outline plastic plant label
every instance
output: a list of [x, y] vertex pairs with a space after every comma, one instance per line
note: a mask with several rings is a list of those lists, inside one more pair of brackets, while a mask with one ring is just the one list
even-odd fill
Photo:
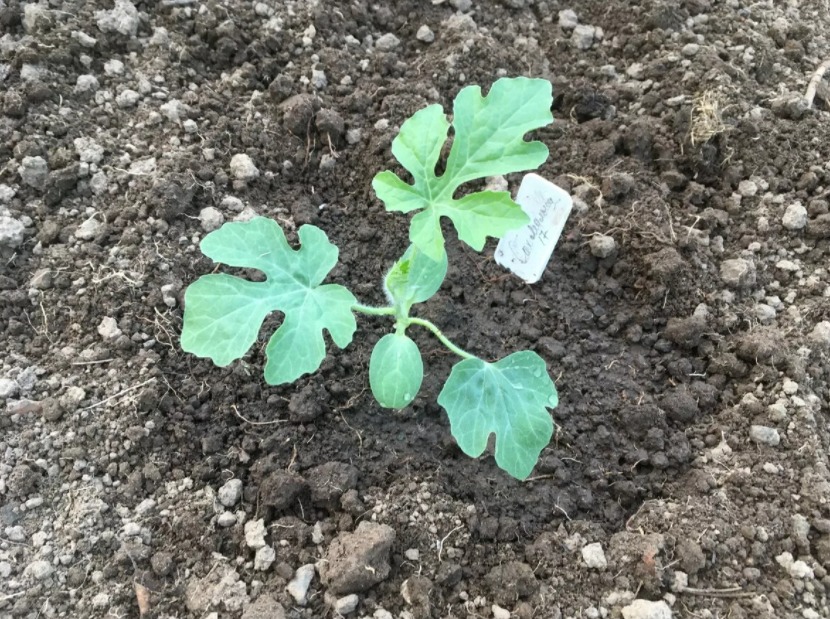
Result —
[[520, 228], [506, 232], [499, 242], [495, 254], [495, 261], [528, 283], [540, 281], [572, 208], [573, 202], [571, 196], [561, 188], [536, 174], [530, 173], [523, 178], [516, 201], [530, 218], [530, 223]]

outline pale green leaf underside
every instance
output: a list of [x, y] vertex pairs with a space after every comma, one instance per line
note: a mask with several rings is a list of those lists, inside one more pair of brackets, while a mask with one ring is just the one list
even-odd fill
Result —
[[375, 346], [371, 355], [369, 372], [370, 384], [373, 394], [380, 405], [386, 408], [400, 409], [411, 403], [420, 389], [423, 377], [423, 364], [420, 352], [416, 344], [408, 336], [391, 333], [381, 338]]
[[433, 296], [438, 290], [445, 279], [448, 267], [447, 257], [445, 253], [439, 261], [435, 261], [411, 244], [402, 257], [393, 265], [384, 282], [387, 290], [396, 304], [407, 309], [414, 303], [423, 303]]
[[440, 217], [449, 217], [463, 241], [480, 252], [488, 236], [501, 237], [505, 232], [525, 224], [528, 218], [504, 192], [484, 192], [474, 201], [456, 200], [454, 196], [460, 185], [471, 180], [537, 168], [548, 157], [548, 148], [540, 142], [526, 142], [523, 135], [551, 122], [551, 85], [547, 80], [522, 78], [504, 78], [495, 82], [485, 98], [477, 85], [464, 88], [455, 99], [453, 111], [454, 138], [444, 174], [436, 177], [435, 169], [450, 126], [440, 105], [432, 105], [419, 111], [403, 124], [392, 145], [392, 153], [413, 178], [413, 185], [408, 184], [390, 171], [381, 172], [373, 179], [373, 188], [388, 210], [406, 212], [423, 209], [412, 221], [409, 238], [420, 249], [436, 260], [443, 254], [444, 241], [440, 226]]
[[530, 474], [542, 450], [551, 440], [554, 424], [548, 411], [558, 405], [558, 396], [554, 385], [547, 372], [544, 360], [532, 351], [519, 351], [495, 363], [488, 363], [478, 359], [466, 359], [455, 365], [438, 398], [438, 403], [446, 409], [451, 425], [452, 433], [462, 451], [472, 457], [478, 457], [485, 451], [490, 434], [495, 434], [495, 458], [499, 467], [518, 479], [524, 479]]
[[321, 230], [313, 226], [302, 226], [299, 231], [301, 247], [297, 250], [290, 247], [280, 226], [272, 220], [259, 217], [246, 222], [228, 223], [205, 237], [200, 245], [203, 253], [214, 260], [231, 266], [253, 268], [266, 274], [266, 282], [254, 282], [226, 274], [214, 274], [201, 277], [186, 290], [181, 344], [183, 349], [199, 356], [211, 358], [218, 366], [225, 366], [244, 355], [254, 343], [265, 317], [273, 311], [281, 311], [286, 317], [266, 346], [265, 379], [271, 384], [287, 383], [317, 369], [325, 356], [324, 330], [328, 331], [335, 343], [342, 348], [350, 344], [357, 324], [351, 309], [357, 300], [345, 287], [336, 284], [320, 285], [337, 260], [338, 251]]

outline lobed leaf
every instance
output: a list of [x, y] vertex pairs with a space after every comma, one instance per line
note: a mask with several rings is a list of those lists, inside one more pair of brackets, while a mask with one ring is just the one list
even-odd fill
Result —
[[308, 224], [299, 229], [300, 248], [296, 250], [289, 245], [280, 226], [272, 220], [260, 216], [247, 222], [228, 223], [203, 238], [200, 247], [203, 253], [214, 260], [231, 266], [258, 269], [266, 275], [265, 282], [254, 282], [226, 274], [214, 274], [201, 277], [187, 288], [180, 346], [187, 352], [210, 358], [219, 366], [225, 366], [244, 355], [254, 343], [265, 317], [273, 311], [281, 311], [286, 317], [266, 346], [265, 379], [270, 384], [288, 383], [318, 368], [325, 356], [324, 330], [328, 331], [336, 345], [343, 348], [351, 342], [357, 324], [351, 309], [357, 300], [345, 287], [336, 284], [320, 285], [337, 261], [338, 251], [322, 230]]
[[438, 398], [438, 403], [446, 409], [451, 425], [452, 433], [462, 451], [472, 457], [478, 457], [485, 451], [490, 434], [495, 434], [495, 458], [499, 467], [518, 479], [524, 479], [530, 474], [542, 450], [550, 441], [553, 431], [553, 422], [547, 409], [555, 408], [559, 401], [555, 386], [547, 373], [545, 361], [533, 351], [520, 351], [494, 363], [488, 363], [480, 359], [465, 359], [455, 365]]
[[528, 132], [548, 124], [553, 120], [550, 110], [552, 104], [551, 85], [547, 80], [519, 78], [496, 80], [486, 97], [482, 97], [480, 86], [470, 86], [461, 90], [454, 101], [453, 122], [454, 136], [445, 171], [439, 178], [434, 172], [450, 127], [440, 105], [431, 105], [419, 111], [404, 123], [392, 144], [392, 153], [415, 180], [411, 186], [390, 171], [381, 172], [373, 179], [373, 188], [388, 210], [406, 212], [421, 209], [410, 224], [410, 241], [435, 261], [444, 253], [444, 241], [440, 223], [441, 217], [448, 217], [453, 222], [460, 239], [478, 251], [482, 249], [488, 236], [498, 237], [527, 223], [527, 216], [506, 192], [480, 192], [459, 200], [454, 197], [460, 185], [471, 180], [536, 168], [548, 157], [548, 148], [539, 141], [528, 142], [522, 137]]

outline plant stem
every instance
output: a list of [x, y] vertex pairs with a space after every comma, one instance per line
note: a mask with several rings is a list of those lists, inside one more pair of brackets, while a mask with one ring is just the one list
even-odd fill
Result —
[[406, 328], [411, 324], [418, 325], [425, 328], [433, 333], [451, 352], [464, 359], [474, 359], [478, 357], [464, 350], [455, 344], [445, 336], [443, 332], [433, 323], [425, 319], [399, 315], [399, 310], [392, 306], [382, 307], [377, 307], [360, 304], [354, 304], [351, 309], [356, 312], [362, 313], [367, 315], [380, 316], [388, 315], [397, 317], [395, 326], [398, 333], [403, 334]]
[[478, 357], [462, 349], [449, 340], [437, 326], [431, 322], [427, 320], [419, 318], [409, 318], [408, 321], [411, 324], [415, 324], [423, 327], [431, 331], [450, 351], [464, 359], [474, 359]]
[[396, 315], [396, 309], [393, 307], [376, 307], [359, 304], [354, 304], [351, 308], [353, 311], [362, 313], [368, 315], [380, 316], [385, 315]]

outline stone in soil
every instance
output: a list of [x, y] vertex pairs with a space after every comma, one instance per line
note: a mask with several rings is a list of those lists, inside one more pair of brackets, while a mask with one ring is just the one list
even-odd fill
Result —
[[672, 619], [673, 615], [671, 609], [665, 601], [655, 601], [640, 599], [632, 601], [632, 603], [622, 608], [622, 613], [623, 619]]
[[233, 507], [242, 497], [243, 484], [241, 480], [237, 478], [229, 480], [218, 489], [217, 496], [221, 504], [227, 507]]
[[242, 153], [233, 155], [231, 159], [230, 166], [231, 175], [237, 180], [246, 181], [250, 181], [258, 177], [260, 172], [249, 155]]
[[288, 584], [286, 589], [298, 605], [305, 606], [308, 600], [307, 598], [308, 590], [315, 573], [315, 568], [314, 564], [306, 564], [297, 569], [292, 580]]
[[256, 520], [250, 520], [245, 523], [244, 528], [245, 543], [249, 548], [256, 549], [266, 546], [265, 537], [267, 533], [263, 518]]
[[285, 612], [284, 608], [272, 594], [264, 593], [257, 597], [254, 602], [245, 605], [241, 619], [285, 619]]
[[395, 537], [395, 531], [387, 525], [368, 522], [360, 523], [355, 531], [342, 533], [331, 542], [324, 561], [320, 563], [321, 580], [331, 594], [338, 595], [363, 592], [387, 578], [390, 572], [389, 556]]
[[601, 543], [593, 543], [585, 546], [581, 551], [584, 563], [588, 568], [600, 570], [604, 570], [607, 566], [607, 562]]

